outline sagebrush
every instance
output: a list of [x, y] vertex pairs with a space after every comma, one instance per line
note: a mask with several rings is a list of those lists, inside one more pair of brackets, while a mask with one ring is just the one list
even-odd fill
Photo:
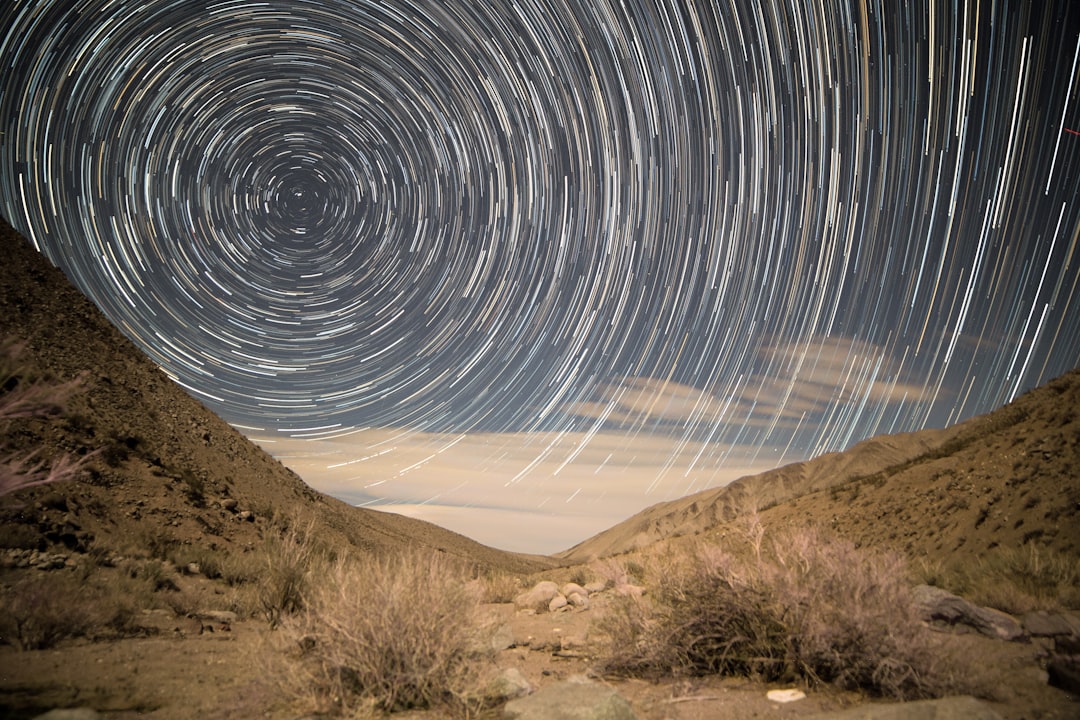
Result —
[[602, 669], [609, 673], [628, 675], [745, 675], [768, 681], [798, 682], [807, 685], [827, 683], [897, 699], [934, 697], [953, 691], [963, 684], [941, 655], [935, 639], [920, 622], [913, 604], [903, 560], [899, 556], [864, 552], [848, 542], [807, 529], [765, 537], [757, 526], [740, 546], [726, 549], [702, 543], [688, 557], [664, 559], [664, 581], [650, 590], [651, 600], [623, 599], [599, 625], [610, 641]]
[[455, 562], [430, 551], [410, 550], [388, 557], [345, 558], [336, 562], [306, 597], [304, 610], [283, 621], [288, 677], [295, 693], [313, 700], [317, 705], [350, 710], [367, 707], [387, 711], [435, 707], [458, 711], [466, 709], [476, 696], [478, 662], [486, 654], [484, 636], [489, 632], [481, 614], [476, 586], [465, 583], [466, 571]]

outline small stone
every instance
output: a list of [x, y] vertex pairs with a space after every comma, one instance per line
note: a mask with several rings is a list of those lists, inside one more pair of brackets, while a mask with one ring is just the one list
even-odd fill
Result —
[[800, 690], [792, 688], [793, 689], [776, 689], [767, 691], [767, 699], [774, 702], [781, 703], [787, 703], [805, 699], [805, 693]]

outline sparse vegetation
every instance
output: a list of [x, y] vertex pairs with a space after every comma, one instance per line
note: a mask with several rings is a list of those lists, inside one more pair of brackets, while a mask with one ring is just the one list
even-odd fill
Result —
[[[0, 429], [6, 431], [13, 420], [24, 418], [58, 416], [62, 415], [71, 396], [82, 385], [80, 380], [64, 382], [45, 374], [33, 370], [23, 361], [24, 346], [9, 338], [0, 342]], [[7, 446], [6, 440], [0, 440], [0, 497], [19, 489], [71, 479], [79, 473], [89, 456], [63, 455], [51, 461], [42, 458], [39, 451], [20, 452]]]
[[259, 603], [267, 619], [272, 626], [277, 626], [284, 617], [298, 612], [303, 609], [310, 590], [310, 579], [314, 574], [322, 575], [329, 563], [328, 552], [315, 541], [312, 525], [301, 526], [298, 522], [294, 521], [266, 535], [262, 554], [265, 560], [264, 574], [258, 586]]
[[768, 538], [754, 525], [746, 535], [744, 544], [729, 550], [701, 543], [693, 554], [682, 558], [665, 558], [665, 581], [652, 591], [652, 600], [625, 599], [600, 625], [609, 642], [603, 670], [620, 675], [746, 675], [768, 681], [827, 683], [898, 699], [938, 696], [955, 689], [953, 678], [927, 630], [919, 623], [906, 582], [903, 560], [896, 556], [865, 553], [847, 542], [807, 530], [784, 532]]
[[436, 707], [463, 711], [469, 706], [477, 685], [478, 662], [484, 654], [484, 628], [477, 593], [464, 582], [467, 570], [445, 556], [426, 550], [407, 550], [389, 557], [345, 558], [337, 561], [305, 597], [305, 610], [283, 621], [283, 635], [289, 647], [284, 675], [296, 693], [323, 708], [397, 710]]
[[1018, 548], [994, 547], [977, 560], [945, 565], [937, 563], [924, 569], [920, 580], [929, 584], [937, 585], [977, 603], [1017, 615], [1036, 610], [1080, 609], [1080, 558], [1072, 554], [1060, 553], [1032, 542]]

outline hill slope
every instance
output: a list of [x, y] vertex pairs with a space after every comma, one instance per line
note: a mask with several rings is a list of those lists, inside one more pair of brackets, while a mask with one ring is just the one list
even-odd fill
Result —
[[22, 344], [22, 365], [36, 373], [44, 372], [63, 382], [82, 376], [82, 386], [69, 403], [65, 417], [14, 421], [1, 429], [7, 449], [28, 451], [39, 447], [44, 458], [94, 453], [81, 480], [18, 492], [0, 502], [0, 547], [29, 547], [61, 540], [82, 550], [120, 551], [125, 547], [158, 543], [190, 544], [228, 552], [252, 547], [272, 523], [308, 522], [328, 544], [344, 543], [373, 552], [410, 543], [428, 546], [491, 569], [527, 572], [551, 565], [548, 559], [498, 551], [431, 524], [397, 515], [353, 507], [310, 489], [302, 480], [184, 392], [105, 319], [98, 309], [6, 222], [0, 221], [0, 338]]
[[1080, 550], [1080, 375], [1079, 368], [993, 412], [943, 430], [931, 430], [873, 438], [842, 451], [737, 480], [731, 484], [652, 507], [556, 556], [570, 563], [644, 548], [668, 538], [711, 532], [756, 509], [767, 526], [823, 524], [862, 545], [886, 547], [917, 557], [964, 554], [976, 556], [995, 547], [1020, 547], [1029, 543], [1075, 554]]

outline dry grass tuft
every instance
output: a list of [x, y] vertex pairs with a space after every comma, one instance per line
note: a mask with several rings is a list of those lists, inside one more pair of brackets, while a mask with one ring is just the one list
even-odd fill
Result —
[[305, 610], [283, 621], [282, 634], [288, 647], [286, 675], [294, 692], [323, 708], [397, 710], [436, 707], [464, 712], [477, 686], [478, 660], [482, 659], [485, 629], [475, 588], [466, 584], [467, 571], [444, 556], [411, 549], [390, 557], [339, 560], [306, 598]]
[[1030, 543], [1020, 548], [996, 547], [977, 560], [953, 565], [923, 563], [914, 576], [918, 581], [944, 588], [980, 605], [991, 607], [1017, 616], [1035, 610], [1080, 610], [1080, 557]]
[[599, 624], [610, 640], [603, 671], [624, 675], [746, 675], [769, 681], [827, 683], [897, 699], [935, 697], [954, 691], [959, 686], [929, 631], [920, 624], [906, 582], [906, 570], [901, 557], [862, 552], [848, 542], [805, 529], [765, 537], [760, 525], [753, 525], [735, 552], [702, 543], [689, 558], [665, 558], [666, 580], [651, 590], [652, 600], [626, 599]]

